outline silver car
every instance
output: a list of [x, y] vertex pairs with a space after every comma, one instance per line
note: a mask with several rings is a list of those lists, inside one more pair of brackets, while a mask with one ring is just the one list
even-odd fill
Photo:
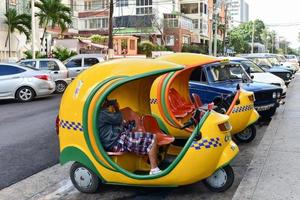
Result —
[[55, 84], [51, 77], [47, 73], [34, 69], [13, 64], [0, 63], [0, 99], [17, 99], [22, 102], [26, 102], [31, 101], [34, 97], [48, 95], [54, 92], [55, 88]]
[[43, 59], [32, 59], [22, 60], [21, 59], [20, 64], [24, 66], [30, 66], [46, 72], [50, 74], [52, 78], [55, 82], [56, 86], [55, 93], [60, 93], [64, 92], [71, 80], [69, 77], [69, 73], [67, 69], [63, 63], [60, 60], [51, 58], [45, 58]]
[[73, 79], [80, 73], [89, 67], [93, 66], [94, 65], [105, 61], [105, 55], [99, 54], [78, 54], [80, 55], [76, 55], [64, 61], [65, 66], [68, 68], [69, 72], [69, 76], [72, 80]]

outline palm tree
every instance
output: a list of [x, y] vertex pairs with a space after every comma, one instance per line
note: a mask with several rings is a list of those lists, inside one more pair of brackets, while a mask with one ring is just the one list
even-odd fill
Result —
[[9, 43], [9, 56], [11, 56], [11, 48], [10, 44], [11, 36], [16, 30], [21, 34], [25, 34], [28, 41], [29, 37], [30, 39], [30, 34], [29, 30], [31, 29], [31, 16], [27, 14], [17, 14], [17, 12], [15, 9], [9, 8], [5, 14], [5, 23], [8, 27], [8, 32], [5, 44], [5, 47], [7, 47], [7, 43]]
[[43, 42], [47, 28], [50, 24], [53, 28], [56, 26], [60, 27], [61, 31], [61, 35], [67, 29], [67, 25], [69, 25], [72, 23], [71, 16], [71, 9], [63, 4], [62, 4], [61, 0], [40, 0], [37, 2], [35, 2], [35, 7], [39, 8], [39, 12], [35, 14], [38, 18], [39, 16], [39, 25], [44, 28], [43, 35], [41, 41]]

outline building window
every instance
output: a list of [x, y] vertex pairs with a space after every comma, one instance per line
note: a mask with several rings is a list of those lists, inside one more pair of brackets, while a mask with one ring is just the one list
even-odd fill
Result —
[[182, 43], [185, 44], [190, 44], [190, 37], [188, 36], [183, 36], [182, 39]]
[[175, 39], [174, 35], [167, 35], [166, 38], [166, 46], [174, 46], [175, 43]]
[[100, 10], [108, 8], [108, 0], [87, 0], [85, 1], [84, 2], [84, 10], [87, 11]]
[[186, 4], [181, 4], [181, 13], [186, 14], [197, 14], [198, 12], [198, 3], [188, 3]]
[[178, 19], [165, 19], [164, 24], [166, 28], [178, 28], [179, 26], [179, 24]]
[[203, 3], [201, 1], [200, 6], [200, 13], [203, 13]]
[[152, 14], [152, 7], [142, 7], [140, 8], [136, 8], [136, 14], [141, 15], [148, 14]]
[[95, 19], [91, 19], [85, 20], [85, 28], [88, 29], [108, 28], [108, 18], [97, 18]]
[[128, 0], [117, 0], [116, 3], [116, 7], [124, 7], [128, 6]]
[[146, 14], [147, 15], [152, 14], [152, 0], [136, 0], [136, 6], [137, 6], [136, 10], [136, 14], [138, 15], [142, 15]]
[[199, 20], [197, 19], [193, 19], [192, 21], [193, 25], [193, 29], [198, 29], [199, 27]]
[[204, 14], [207, 14], [208, 12], [207, 4], [204, 4]]

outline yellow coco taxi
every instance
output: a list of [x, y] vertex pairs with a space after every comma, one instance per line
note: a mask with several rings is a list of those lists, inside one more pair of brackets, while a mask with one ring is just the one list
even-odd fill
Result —
[[[226, 61], [213, 57], [199, 54], [183, 53], [176, 53], [157, 58], [157, 60], [172, 62], [184, 66], [183, 70], [171, 72], [162, 76], [155, 80], [151, 90], [151, 109], [152, 113], [162, 125], [165, 132], [168, 132], [177, 138], [181, 138], [188, 137], [194, 129], [189, 128], [183, 129], [185, 130], [180, 129], [191, 117], [195, 109], [205, 107], [207, 106], [201, 103], [200, 97], [196, 94], [192, 94], [193, 102], [190, 97], [189, 82], [192, 76], [201, 76], [198, 72], [206, 65], [219, 62], [226, 62]], [[249, 92], [241, 89], [237, 85], [237, 90], [234, 95], [230, 95], [225, 98], [221, 96], [215, 99], [215, 110], [221, 113], [226, 113], [229, 117], [229, 121], [232, 127], [231, 133], [239, 142], [249, 142], [253, 140], [256, 134], [256, 130], [254, 124], [260, 116], [254, 108], [254, 97], [253, 92]], [[209, 95], [210, 91], [208, 89], [204, 91], [205, 95]]]
[[[197, 123], [180, 151], [175, 157], [167, 155], [168, 147], [173, 140], [163, 140], [171, 137], [164, 134], [158, 127], [158, 123], [152, 115], [150, 103], [151, 102], [150, 93], [153, 82], [161, 75], [184, 69], [179, 65], [163, 61], [140, 59], [120, 59], [96, 65], [81, 73], [69, 86], [63, 95], [57, 120], [57, 126], [60, 148], [60, 163], [64, 164], [69, 161], [74, 161], [70, 171], [70, 176], [74, 185], [79, 191], [87, 193], [95, 192], [99, 187], [99, 183], [130, 185], [136, 186], [171, 187], [189, 184], [203, 180], [207, 187], [213, 191], [221, 192], [229, 188], [234, 180], [233, 171], [229, 164], [238, 153], [239, 149], [231, 139], [230, 132], [231, 128], [226, 115], [220, 114], [212, 110], [204, 112], [201, 120]], [[160, 146], [158, 155], [161, 172], [154, 175], [149, 175], [150, 166], [147, 157], [129, 153], [109, 152], [105, 151], [99, 137], [100, 133], [97, 127], [98, 123], [99, 111], [106, 98], [115, 99], [119, 102], [120, 109], [125, 120], [135, 120], [144, 130], [161, 136], [158, 142]]]

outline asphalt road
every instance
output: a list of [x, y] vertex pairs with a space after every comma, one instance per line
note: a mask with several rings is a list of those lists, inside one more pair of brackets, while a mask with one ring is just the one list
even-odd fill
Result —
[[45, 98], [40, 98], [28, 103], [20, 103], [10, 100], [0, 100], [0, 180], [0, 190], [27, 177], [32, 175], [57, 163], [59, 152], [57, 136], [55, 130], [55, 119], [58, 111], [61, 95], [53, 95]]

